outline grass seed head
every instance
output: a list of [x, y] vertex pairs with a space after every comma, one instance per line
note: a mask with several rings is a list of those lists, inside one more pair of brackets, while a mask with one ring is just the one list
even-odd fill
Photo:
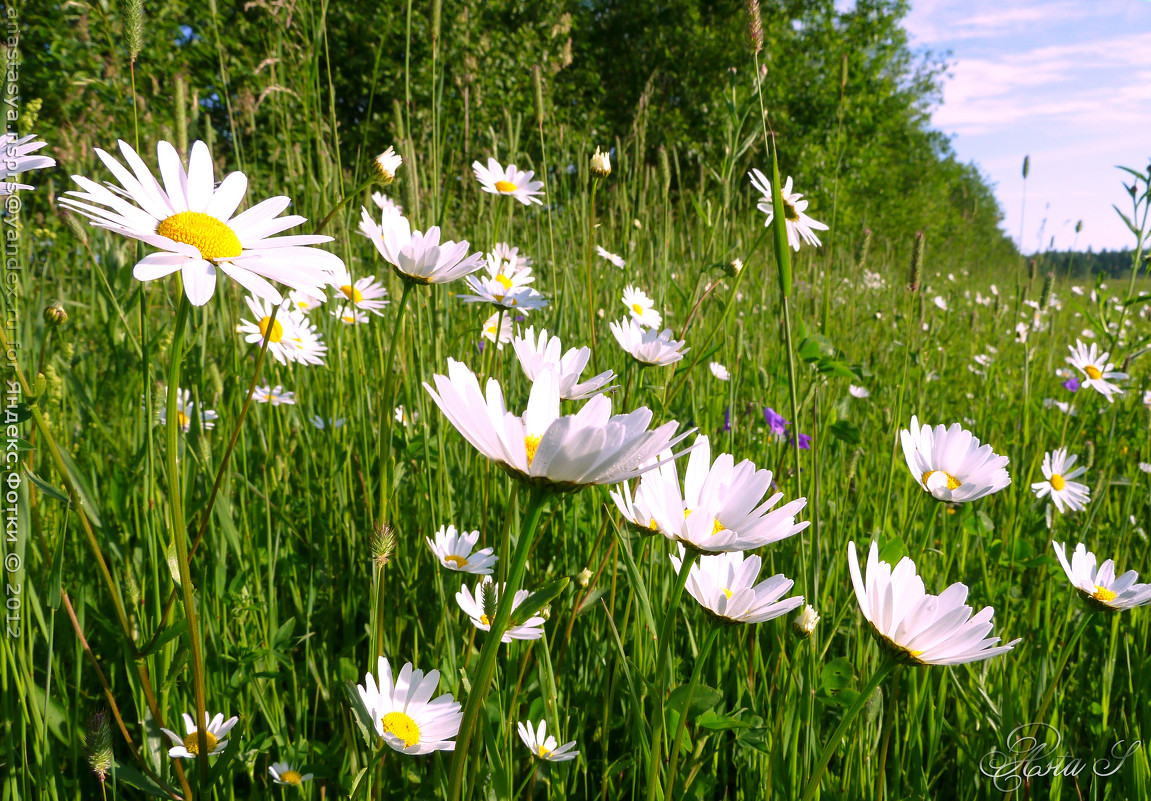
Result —
[[910, 266], [908, 276], [908, 289], [914, 293], [919, 291], [922, 274], [922, 267], [925, 248], [925, 234], [921, 231], [917, 231], [915, 235]]
[[103, 709], [95, 711], [89, 720], [85, 741], [89, 762], [98, 779], [103, 783], [113, 764], [113, 758], [111, 728], [107, 713]]

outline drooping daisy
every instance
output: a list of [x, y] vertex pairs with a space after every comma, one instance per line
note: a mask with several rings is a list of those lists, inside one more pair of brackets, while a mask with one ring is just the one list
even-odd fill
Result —
[[1137, 583], [1138, 575], [1135, 571], [1129, 571], [1117, 577], [1114, 562], [1109, 559], [1097, 567], [1097, 557], [1082, 544], [1078, 544], [1069, 563], [1066, 556], [1064, 544], [1053, 542], [1057, 558], [1074, 587], [1091, 603], [1097, 607], [1115, 611], [1120, 611], [1151, 604], [1151, 584]]
[[480, 275], [469, 275], [464, 278], [466, 284], [474, 294], [462, 294], [458, 296], [461, 301], [472, 303], [481, 302], [505, 309], [514, 309], [525, 314], [530, 311], [545, 308], [548, 304], [547, 298], [530, 286], [523, 285], [510, 287], [503, 281]]
[[[506, 312], [496, 311], [484, 322], [481, 328], [481, 336], [489, 341], [496, 343], [497, 349], [501, 350], [506, 343], [514, 341], [514, 326], [510, 314]], [[497, 326], [499, 330], [497, 338]]]
[[618, 255], [607, 250], [600, 246], [596, 246], [596, 253], [602, 258], [608, 261], [616, 267], [622, 269], [627, 265], [624, 259]]
[[532, 283], [535, 279], [531, 269], [531, 259], [526, 256], [520, 256], [518, 248], [511, 247], [509, 244], [501, 242], [496, 244], [492, 252], [488, 253], [486, 257], [488, 277], [502, 284], [505, 290], [509, 290]]
[[[784, 212], [785, 226], [790, 246], [796, 251], [800, 249], [802, 241], [814, 246], [820, 246], [821, 242], [815, 234], [815, 230], [828, 230], [828, 226], [815, 220], [804, 213], [809, 203], [801, 194], [793, 192], [792, 179], [789, 175], [782, 188], [781, 194], [784, 204]], [[756, 168], [749, 173], [753, 187], [763, 195], [756, 207], [766, 215], [765, 225], [770, 225], [773, 219], [774, 213], [771, 186], [767, 178]]]
[[1068, 455], [1067, 449], [1061, 448], [1045, 454], [1042, 466], [1045, 481], [1033, 483], [1031, 487], [1039, 499], [1049, 495], [1059, 512], [1064, 513], [1064, 504], [1072, 511], [1081, 511], [1089, 500], [1090, 492], [1088, 485], [1071, 480], [1086, 473], [1086, 467], [1071, 469], [1077, 459], [1077, 455]]
[[883, 648], [904, 663], [926, 665], [955, 665], [982, 660], [1005, 653], [1021, 641], [1017, 639], [999, 646], [1000, 637], [987, 637], [992, 632], [994, 608], [986, 607], [972, 617], [972, 608], [965, 605], [969, 589], [962, 583], [952, 584], [937, 596], [927, 594], [912, 559], [905, 557], [893, 568], [888, 563], [879, 561], [879, 546], [872, 541], [864, 576], [860, 572], [855, 543], [848, 542], [849, 568], [858, 603], [871, 632]]
[[[760, 557], [756, 555], [745, 557], [741, 550], [702, 556], [690, 568], [686, 586], [687, 591], [698, 603], [715, 616], [739, 623], [753, 624], [767, 621], [788, 613], [803, 604], [805, 598], [797, 596], [780, 600], [792, 587], [795, 582], [780, 573], [755, 584], [762, 564]], [[680, 572], [685, 551], [681, 544], [678, 557], [670, 556], [675, 572]]]
[[821, 618], [813, 606], [806, 604], [800, 611], [793, 620], [793, 627], [797, 634], [802, 638], [807, 638], [812, 635], [818, 623]]
[[293, 309], [304, 313], [308, 313], [322, 305], [325, 300], [319, 300], [303, 292], [297, 290], [293, 290], [289, 292], [288, 298]]
[[559, 746], [558, 741], [554, 736], [546, 734], [546, 721], [541, 720], [537, 728], [533, 728], [532, 722], [516, 722], [519, 736], [535, 758], [552, 762], [563, 762], [573, 760], [579, 756], [580, 752], [573, 750], [576, 744], [574, 740]]
[[314, 415], [310, 420], [314, 427], [320, 430], [335, 429], [342, 427], [345, 423], [345, 418], [330, 418], [326, 419], [318, 415]]
[[489, 158], [486, 168], [479, 160], [472, 163], [473, 171], [483, 190], [489, 193], [512, 196], [524, 205], [542, 204], [540, 197], [544, 183], [540, 181], [532, 181], [534, 170], [521, 171], [512, 163], [505, 169], [493, 158]]
[[378, 181], [385, 186], [392, 183], [398, 170], [402, 163], [402, 157], [395, 153], [393, 146], [389, 146], [386, 151], [376, 157], [373, 161], [372, 169]]
[[255, 295], [279, 305], [284, 298], [268, 279], [323, 299], [322, 287], [345, 265], [338, 256], [311, 246], [333, 240], [329, 236], [307, 234], [276, 237], [272, 236], [307, 221], [299, 215], [278, 216], [290, 203], [289, 197], [272, 197], [233, 217], [247, 189], [247, 177], [241, 172], [230, 173], [216, 187], [211, 154], [203, 141], [193, 143], [186, 173], [174, 146], [161, 140], [157, 150], [163, 188], [137, 154], [125, 141], [118, 144], [133, 173], [101, 149], [94, 150], [121, 185], [110, 189], [80, 175], [72, 179], [86, 191], [68, 191], [60, 204], [93, 220], [93, 225], [111, 230], [153, 246], [159, 250], [142, 258], [133, 269], [135, 279], [148, 282], [180, 270], [186, 296], [193, 305], [202, 306], [214, 295], [218, 271], [224, 273]]
[[526, 411], [519, 417], [507, 410], [498, 380], [488, 379], [486, 397], [474, 373], [464, 365], [449, 358], [448, 376], [434, 375], [435, 388], [425, 382], [424, 387], [457, 430], [474, 447], [520, 480], [566, 490], [592, 484], [616, 484], [652, 469], [651, 458], [681, 441], [688, 434], [674, 435], [679, 423], [672, 421], [649, 431], [653, 414], [646, 406], [625, 414], [611, 416], [611, 400], [604, 395], [594, 396], [574, 415], [560, 415], [559, 378], [551, 371], [543, 371], [533, 382]]
[[269, 772], [276, 784], [282, 785], [299, 787], [304, 782], [312, 780], [314, 774], [310, 773], [304, 774], [287, 762], [275, 762], [269, 768]]
[[369, 322], [369, 318], [367, 314], [352, 305], [343, 305], [332, 310], [332, 316], [346, 325], [354, 325], [365, 324]]
[[388, 304], [387, 291], [383, 284], [377, 281], [374, 275], [360, 278], [353, 283], [350, 274], [345, 270], [334, 277], [331, 285], [336, 288], [346, 302], [353, 304], [357, 308], [371, 312], [382, 317], [382, 310]]
[[[183, 737], [166, 728], [161, 729], [176, 745], [167, 752], [170, 758], [195, 759], [199, 754], [199, 740], [198, 729], [192, 716], [186, 713], [182, 715], [187, 735]], [[238, 717], [232, 717], [225, 721], [222, 713], [209, 720], [209, 713], [205, 710], [204, 725], [208, 751], [207, 756], [214, 756], [223, 752], [228, 742], [225, 738], [238, 721]]]
[[849, 394], [856, 399], [865, 399], [870, 397], [870, 391], [864, 387], [860, 387], [855, 385], [849, 385]]
[[[268, 341], [267, 351], [281, 364], [296, 360], [298, 347], [288, 339], [296, 335], [292, 314], [285, 308], [287, 304], [275, 304], [265, 299], [249, 295], [244, 299], [255, 320], [241, 319], [237, 331], [243, 334], [246, 342], [262, 347], [265, 337]], [[278, 305], [280, 307], [273, 322], [272, 315]]]
[[389, 661], [381, 656], [378, 660], [379, 685], [370, 671], [365, 677], [365, 685], [357, 685], [357, 690], [375, 725], [376, 731], [393, 750], [410, 755], [420, 755], [438, 751], [454, 750], [455, 746], [453, 739], [458, 733], [462, 720], [462, 708], [449, 692], [430, 701], [438, 686], [439, 672], [433, 669], [426, 674], [421, 670], [414, 670], [412, 663], [406, 663], [394, 679]]
[[729, 381], [730, 377], [728, 370], [725, 366], [717, 362], [710, 362], [709, 367], [710, 371], [715, 378], [722, 381]]
[[[460, 607], [469, 617], [474, 626], [484, 631], [489, 631], [496, 614], [500, 594], [506, 585], [494, 582], [489, 578], [483, 578], [477, 582], [474, 595], [465, 584], [455, 596]], [[517, 620], [515, 610], [532, 595], [528, 590], [520, 589], [514, 596], [511, 621], [500, 641], [506, 644], [516, 640], [534, 640], [543, 637], [544, 618], [537, 615], [523, 620]]]
[[[192, 420], [197, 417], [197, 404], [191, 400], [191, 392], [187, 389], [177, 389], [177, 423], [183, 433], [188, 433], [191, 427]], [[207, 430], [214, 428], [214, 422], [219, 417], [216, 411], [208, 409], [204, 409], [199, 412], [200, 429]], [[164, 393], [165, 400], [159, 405], [158, 418], [161, 425], [166, 425], [166, 403], [167, 389]]]
[[537, 376], [545, 370], [554, 371], [558, 376], [561, 400], [582, 400], [604, 391], [606, 386], [616, 376], [612, 370], [605, 371], [582, 383], [577, 383], [590, 358], [590, 349], [586, 347], [570, 349], [561, 356], [562, 343], [558, 337], [549, 337], [546, 330], [541, 331], [537, 340], [533, 327], [529, 327], [524, 335], [515, 337], [512, 342], [518, 360], [529, 381], [535, 381]]
[[635, 526], [659, 532], [668, 538], [705, 553], [752, 550], [794, 535], [807, 527], [809, 522], [796, 523], [795, 517], [807, 504], [806, 498], [799, 498], [773, 510], [784, 494], [777, 493], [763, 500], [773, 481], [772, 471], [757, 468], [749, 459], [736, 464], [731, 454], [720, 454], [712, 464], [708, 437], [698, 436], [687, 463], [682, 490], [675, 461], [667, 461], [644, 475], [633, 498], [626, 484], [610, 493], [623, 517]]
[[662, 317], [654, 308], [654, 302], [641, 290], [633, 286], [629, 286], [624, 289], [622, 301], [629, 311], [630, 317], [637, 323], [645, 328], [654, 329], [658, 328], [662, 322]]
[[42, 141], [37, 141], [34, 134], [19, 138], [14, 133], [5, 133], [0, 136], [0, 196], [7, 196], [20, 189], [34, 189], [31, 185], [12, 182], [12, 179], [28, 171], [55, 166], [56, 160], [42, 155], [28, 155], [48, 144]]
[[1082, 382], [1083, 386], [1091, 387], [1101, 394], [1112, 404], [1114, 395], [1122, 394], [1123, 390], [1110, 381], [1115, 380], [1125, 380], [1129, 375], [1113, 370], [1114, 365], [1108, 362], [1109, 352], [1100, 352], [1096, 343], [1091, 343], [1089, 347], [1077, 339], [1075, 346], [1069, 346], [1073, 356], [1065, 358], [1067, 362], [1082, 372], [1086, 377]]
[[932, 427], [918, 424], [917, 416], [912, 416], [910, 430], [901, 430], [900, 435], [906, 462], [913, 477], [936, 499], [949, 502], [969, 502], [998, 491], [1009, 485], [1011, 480], [1006, 468], [1009, 458], [995, 454], [990, 445], [981, 445], [980, 440], [956, 423], [949, 428], [939, 425]]
[[493, 567], [498, 560], [491, 547], [472, 552], [481, 534], [478, 530], [467, 533], [458, 533], [454, 526], [441, 527], [436, 533], [434, 542], [431, 538], [424, 538], [442, 566], [450, 570], [481, 575], [490, 575], [493, 571]]
[[672, 329], [665, 329], [661, 332], [643, 329], [632, 318], [625, 318], [617, 322], [609, 323], [609, 327], [621, 347], [640, 363], [661, 366], [666, 366], [682, 360], [689, 348], [684, 348], [685, 341], [674, 341]]
[[259, 403], [269, 403], [273, 406], [284, 405], [295, 405], [296, 401], [293, 391], [285, 391], [281, 385], [276, 385], [274, 388], [269, 385], [265, 385], [254, 390], [252, 398]]
[[467, 241], [455, 242], [450, 240], [440, 241], [440, 228], [434, 225], [427, 232], [413, 231], [406, 217], [385, 215], [379, 225], [375, 222], [364, 208], [359, 228], [373, 243], [377, 250], [402, 280], [422, 284], [453, 282], [483, 266], [482, 253], [467, 254], [470, 246]]

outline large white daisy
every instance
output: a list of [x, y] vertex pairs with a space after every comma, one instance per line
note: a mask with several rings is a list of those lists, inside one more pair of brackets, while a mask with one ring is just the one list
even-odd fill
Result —
[[1092, 343], [1088, 346], [1077, 339], [1075, 346], [1069, 346], [1072, 356], [1066, 358], [1066, 362], [1072, 365], [1086, 376], [1081, 385], [1090, 387], [1100, 393], [1112, 404], [1114, 395], [1122, 394], [1123, 390], [1110, 381], [1117, 380], [1124, 380], [1128, 378], [1127, 374], [1113, 370], [1114, 365], [1108, 362], [1109, 352], [1101, 352], [1096, 344]]
[[[802, 241], [814, 246], [820, 246], [821, 242], [815, 234], [815, 230], [828, 230], [828, 226], [813, 219], [805, 213], [808, 203], [801, 194], [793, 192], [792, 178], [788, 176], [781, 190], [781, 196], [785, 207], [784, 212], [785, 226], [789, 244], [796, 252], [800, 249]], [[753, 187], [761, 193], [762, 197], [757, 206], [760, 211], [766, 214], [765, 225], [770, 225], [774, 215], [772, 192], [769, 180], [756, 168], [749, 173]]]
[[540, 197], [544, 183], [540, 181], [533, 181], [534, 171], [528, 170], [520, 170], [513, 164], [509, 164], [505, 170], [494, 158], [489, 158], [486, 168], [479, 160], [473, 162], [472, 169], [484, 192], [511, 196], [525, 205], [537, 204], [542, 205]]
[[47, 168], [56, 165], [56, 160], [42, 155], [28, 155], [48, 144], [42, 141], [37, 141], [34, 134], [19, 138], [13, 133], [0, 134], [0, 196], [9, 195], [20, 189], [34, 189], [31, 185], [11, 182], [13, 178], [31, 170]]
[[956, 423], [950, 427], [919, 425], [917, 417], [912, 416], [910, 430], [901, 430], [901, 440], [907, 465], [914, 478], [936, 499], [951, 502], [969, 502], [998, 491], [1009, 485], [1011, 480], [1006, 468], [1009, 458], [995, 454], [990, 445], [981, 445], [980, 440]]
[[637, 361], [643, 364], [665, 366], [681, 360], [689, 348], [684, 348], [685, 341], [674, 341], [672, 329], [666, 329], [661, 332], [646, 330], [636, 323], [634, 319], [625, 318], [617, 322], [609, 323], [609, 327], [621, 347]]
[[526, 411], [520, 417], [507, 410], [499, 382], [490, 377], [485, 396], [474, 373], [461, 363], [449, 358], [448, 376], [434, 375], [435, 388], [425, 382], [424, 386], [450, 421], [471, 445], [516, 477], [529, 482], [549, 485], [559, 489], [572, 489], [591, 484], [615, 484], [654, 468], [653, 457], [681, 441], [687, 434], [673, 436], [679, 424], [673, 421], [649, 431], [653, 413], [645, 406], [626, 414], [611, 416], [611, 400], [602, 394], [591, 398], [575, 415], [560, 415], [559, 378], [551, 371], [543, 371], [532, 384]]
[[452, 282], [480, 268], [484, 264], [483, 255], [479, 253], [467, 254], [470, 246], [467, 241], [455, 242], [450, 240], [440, 241], [440, 228], [434, 225], [427, 232], [413, 231], [407, 218], [396, 215], [385, 215], [379, 225], [368, 214], [367, 209], [363, 209], [359, 228], [373, 243], [380, 254], [392, 267], [395, 273], [403, 280], [421, 284]]
[[927, 665], [953, 665], [982, 660], [1005, 653], [1013, 648], [1021, 639], [999, 646], [1000, 637], [986, 637], [992, 632], [994, 608], [986, 607], [972, 617], [972, 608], [965, 604], [969, 589], [962, 583], [951, 584], [938, 596], [928, 594], [912, 560], [905, 556], [893, 569], [888, 563], [879, 561], [879, 544], [872, 542], [864, 576], [860, 570], [854, 541], [848, 543], [849, 568], [858, 603], [872, 633], [882, 646], [903, 663]]
[[1115, 563], [1110, 558], [1097, 567], [1097, 557], [1082, 544], [1078, 544], [1069, 562], [1066, 556], [1064, 544], [1052, 541], [1056, 556], [1073, 586], [1090, 602], [1098, 607], [1120, 611], [1151, 604], [1151, 584], [1137, 583], [1138, 573], [1132, 570], [1116, 577]]
[[458, 733], [462, 720], [462, 709], [451, 694], [444, 694], [430, 701], [438, 686], [439, 672], [433, 669], [425, 675], [423, 671], [413, 669], [412, 663], [406, 663], [394, 678], [389, 661], [381, 656], [378, 660], [379, 684], [370, 671], [365, 677], [365, 685], [356, 685], [360, 696], [375, 726], [376, 731], [393, 750], [412, 755], [420, 755], [439, 750], [454, 750], [455, 746], [453, 739]]
[[1067, 449], [1062, 448], [1045, 453], [1042, 468], [1046, 481], [1033, 483], [1031, 487], [1039, 499], [1049, 495], [1059, 512], [1063, 513], [1065, 504], [1071, 511], [1081, 511], [1089, 500], [1090, 492], [1088, 485], [1071, 480], [1086, 473], [1086, 467], [1071, 469], [1077, 459], [1077, 455], [1068, 455]]
[[[457, 602], [476, 627], [484, 631], [490, 631], [491, 625], [495, 618], [500, 596], [507, 584], [494, 583], [490, 578], [482, 578], [476, 583], [474, 595], [465, 584], [456, 595]], [[504, 644], [517, 640], [534, 640], [543, 637], [544, 618], [537, 615], [521, 620], [517, 620], [515, 610], [525, 602], [532, 594], [527, 590], [522, 589], [516, 592], [513, 602], [512, 616], [509, 624], [501, 639]]]
[[605, 371], [582, 383], [577, 383], [590, 358], [590, 349], [586, 347], [570, 349], [561, 356], [562, 344], [558, 337], [549, 337], [546, 330], [542, 330], [537, 340], [533, 327], [529, 327], [524, 335], [515, 337], [512, 344], [520, 364], [529, 381], [533, 381], [544, 371], [554, 371], [558, 377], [561, 400], [582, 400], [604, 391], [607, 385], [616, 376], [612, 370]]
[[[795, 583], [781, 573], [756, 584], [762, 563], [758, 555], [745, 556], [740, 550], [712, 555], [704, 555], [691, 566], [686, 585], [687, 591], [698, 603], [715, 616], [734, 622], [751, 624], [763, 622], [788, 613], [803, 604], [805, 598], [797, 596], [780, 600]], [[670, 556], [676, 574], [680, 572], [685, 550], [681, 544], [678, 557]]]
[[95, 152], [121, 185], [102, 186], [83, 176], [72, 177], [85, 191], [68, 191], [60, 204], [92, 219], [92, 224], [144, 242], [160, 250], [144, 257], [134, 266], [133, 275], [140, 281], [155, 280], [180, 270], [187, 298], [193, 305], [202, 306], [214, 295], [218, 271], [223, 273], [254, 294], [279, 305], [283, 298], [269, 278], [323, 300], [322, 287], [331, 281], [331, 275], [344, 267], [342, 260], [333, 254], [310, 246], [333, 240], [321, 235], [273, 236], [307, 220], [299, 215], [278, 216], [290, 203], [289, 197], [272, 197], [235, 216], [248, 186], [244, 173], [231, 172], [216, 187], [211, 154], [204, 142], [194, 142], [186, 172], [173, 145], [162, 140], [157, 147], [160, 172], [164, 183], [162, 188], [137, 153], [124, 141], [119, 142], [120, 149], [132, 172], [98, 147]]

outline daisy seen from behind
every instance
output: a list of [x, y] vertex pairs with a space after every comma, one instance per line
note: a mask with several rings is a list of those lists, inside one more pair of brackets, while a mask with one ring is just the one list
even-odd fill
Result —
[[272, 197], [236, 215], [247, 189], [247, 177], [241, 172], [231, 172], [216, 186], [211, 154], [201, 140], [193, 144], [186, 171], [174, 146], [161, 140], [156, 149], [163, 186], [157, 181], [138, 154], [124, 141], [118, 142], [131, 171], [99, 147], [95, 152], [121, 185], [109, 188], [77, 174], [73, 179], [84, 191], [67, 191], [59, 204], [92, 220], [92, 224], [149, 244], [158, 251], [145, 256], [134, 266], [133, 275], [140, 282], [158, 279], [180, 271], [185, 295], [192, 305], [203, 306], [213, 297], [219, 272], [224, 274], [255, 295], [278, 305], [284, 299], [271, 280], [323, 300], [322, 288], [344, 264], [338, 256], [312, 246], [331, 241], [332, 237], [308, 234], [274, 236], [307, 220], [299, 215], [279, 216], [291, 202], [288, 197]]
[[1069, 346], [1072, 355], [1066, 358], [1066, 362], [1082, 372], [1087, 377], [1080, 383], [1095, 390], [1104, 396], [1112, 404], [1115, 396], [1124, 393], [1122, 389], [1112, 382], [1127, 379], [1127, 374], [1113, 370], [1114, 365], [1108, 362], [1109, 352], [1100, 352], [1097, 344], [1091, 343], [1089, 347], [1077, 339], [1075, 346]]
[[[183, 738], [169, 729], [160, 729], [176, 744], [168, 752], [170, 758], [194, 759], [200, 754], [199, 731], [192, 716], [186, 713], [183, 716], [186, 734]], [[204, 725], [204, 732], [209, 756], [214, 756], [223, 752], [228, 742], [225, 738], [239, 720], [234, 716], [225, 721], [222, 713], [209, 720], [209, 713], [205, 710]]]
[[556, 736], [546, 734], [546, 720], [541, 720], [537, 728], [530, 720], [526, 722], [517, 722], [517, 728], [520, 739], [531, 752], [533, 757], [542, 760], [553, 762], [562, 762], [574, 760], [579, 756], [580, 752], [574, 750], [577, 741], [571, 741], [559, 746]]
[[[793, 250], [798, 251], [802, 242], [818, 247], [821, 243], [814, 231], [829, 229], [826, 224], [816, 221], [805, 213], [809, 203], [801, 194], [793, 192], [793, 179], [789, 175], [780, 191], [785, 206], [784, 213], [785, 227], [789, 243]], [[758, 209], [766, 215], [765, 225], [770, 225], [774, 216], [774, 211], [770, 181], [756, 168], [749, 173], [753, 187], [763, 195], [757, 205]]]
[[435, 535], [435, 540], [425, 537], [427, 544], [441, 565], [450, 570], [481, 575], [490, 575], [498, 559], [491, 547], [473, 551], [481, 533], [477, 530], [467, 533], [458, 533], [454, 525], [439, 528]]
[[533, 181], [534, 171], [518, 169], [515, 164], [509, 164], [505, 170], [494, 158], [489, 158], [486, 166], [477, 160], [472, 165], [473, 171], [484, 192], [512, 197], [525, 205], [537, 204], [542, 205], [541, 195], [544, 184], [542, 181]]
[[545, 370], [555, 371], [559, 381], [560, 396], [562, 400], [583, 400], [602, 392], [615, 376], [614, 372], [609, 370], [599, 374], [582, 383], [577, 383], [591, 356], [590, 349], [586, 347], [569, 349], [561, 355], [562, 345], [559, 337], [549, 337], [546, 330], [542, 330], [537, 339], [533, 327], [529, 327], [525, 333], [514, 338], [512, 342], [519, 363], [529, 381], [533, 381]]
[[1038, 498], [1049, 497], [1061, 514], [1065, 511], [1064, 506], [1073, 511], [1081, 511], [1090, 500], [1090, 489], [1086, 484], [1072, 480], [1086, 473], [1086, 467], [1072, 468], [1077, 459], [1076, 455], [1069, 455], [1067, 449], [1061, 448], [1045, 453], [1041, 469], [1046, 480], [1030, 485]]
[[1117, 576], [1114, 562], [1109, 559], [1097, 566], [1097, 559], [1094, 553], [1088, 551], [1083, 543], [1078, 544], [1070, 559], [1066, 556], [1064, 544], [1052, 541], [1057, 557], [1069, 580], [1085, 599], [1095, 607], [1113, 611], [1121, 611], [1151, 604], [1151, 584], [1137, 583], [1138, 573], [1130, 571]]
[[981, 444], [980, 440], [956, 423], [949, 428], [939, 425], [933, 427], [919, 424], [917, 417], [912, 415], [910, 429], [900, 431], [902, 446], [908, 468], [918, 483], [937, 500], [952, 502], [969, 502], [1000, 490], [1012, 483], [1007, 470], [1008, 458], [996, 454], [990, 445]]
[[462, 719], [461, 705], [448, 693], [431, 699], [437, 689], [440, 673], [433, 669], [426, 674], [407, 662], [401, 669], [398, 675], [394, 676], [389, 661], [381, 655], [377, 664], [378, 679], [369, 672], [363, 685], [357, 685], [357, 691], [375, 726], [376, 732], [392, 750], [411, 755], [421, 755], [436, 751], [455, 750], [454, 739], [459, 730]]

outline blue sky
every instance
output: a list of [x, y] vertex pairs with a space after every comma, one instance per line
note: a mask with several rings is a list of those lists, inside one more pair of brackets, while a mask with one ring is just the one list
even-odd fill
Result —
[[1125, 175], [1115, 165], [1145, 170], [1151, 157], [1151, 3], [1146, 0], [914, 0], [905, 24], [915, 46], [938, 52], [951, 51], [943, 102], [932, 115], [936, 128], [952, 136], [953, 146], [962, 160], [976, 162], [993, 183], [1006, 217], [1004, 228], [1017, 243], [1020, 236], [1023, 157], [1031, 155], [1023, 225], [1023, 248], [1030, 253], [1053, 236], [1056, 249], [1070, 248], [1075, 240], [1074, 224], [1084, 221], [1076, 248], [1113, 249], [1132, 245], [1134, 240], [1112, 208], [1112, 203], [1128, 212], [1130, 200], [1121, 183]]

